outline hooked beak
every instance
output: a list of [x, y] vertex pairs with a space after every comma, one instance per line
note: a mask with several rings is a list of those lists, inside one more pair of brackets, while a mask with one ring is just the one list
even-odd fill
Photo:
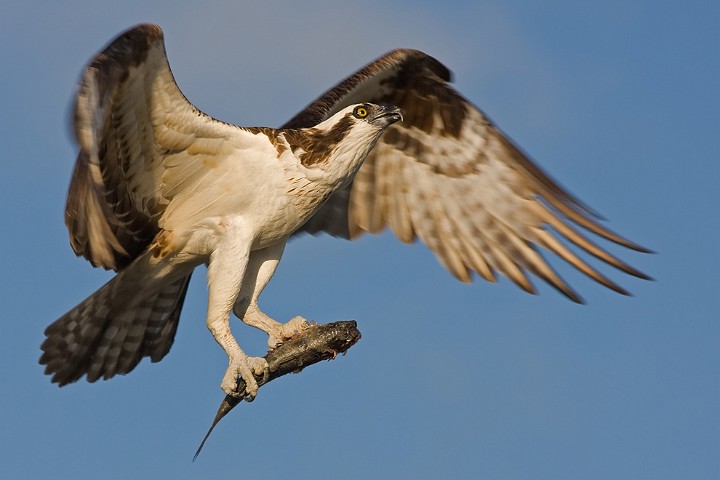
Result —
[[380, 120], [387, 125], [403, 120], [402, 112], [399, 107], [392, 105], [383, 105], [379, 110], [377, 114], [372, 118], [373, 122]]

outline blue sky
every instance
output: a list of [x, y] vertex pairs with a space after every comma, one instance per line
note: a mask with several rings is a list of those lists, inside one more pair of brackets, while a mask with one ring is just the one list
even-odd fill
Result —
[[[720, 232], [717, 195], [720, 176], [720, 99], [719, 8], [707, 2], [447, 2], [225, 2], [3, 2], [0, 7], [2, 173], [0, 177], [3, 271], [0, 281], [4, 313], [0, 328], [0, 476], [4, 478], [282, 478], [314, 478], [321, 472], [344, 478], [641, 479], [720, 479], [720, 315], [717, 242]], [[294, 240], [260, 303], [266, 312], [283, 321], [297, 314], [323, 322], [357, 319], [364, 338], [345, 356], [267, 385], [253, 404], [242, 404], [219, 425], [196, 463], [190, 461], [223, 396], [218, 387], [227, 360], [206, 329], [204, 270], [194, 276], [172, 352], [158, 365], [144, 361], [130, 375], [95, 384], [79, 383], [58, 390], [37, 365], [43, 328], [110, 278], [72, 254], [63, 222], [65, 195], [75, 155], [67, 124], [71, 98], [83, 64], [117, 33], [142, 20], [157, 22], [165, 29], [168, 54], [179, 86], [193, 103], [216, 118], [244, 125], [279, 125], [336, 81], [393, 47], [415, 47], [434, 55], [455, 72], [459, 91], [479, 106], [561, 183], [609, 219], [609, 227], [658, 252], [649, 256], [607, 247], [658, 280], [650, 283], [602, 269], [635, 294], [628, 299], [606, 290], [555, 261], [555, 265], [589, 303], [576, 306], [537, 281], [540, 296], [527, 295], [503, 279], [495, 286], [480, 280], [469, 286], [456, 282], [421, 245], [404, 246], [387, 233], [351, 243], [324, 237]], [[263, 355], [264, 337], [236, 321], [234, 331], [249, 352]]]

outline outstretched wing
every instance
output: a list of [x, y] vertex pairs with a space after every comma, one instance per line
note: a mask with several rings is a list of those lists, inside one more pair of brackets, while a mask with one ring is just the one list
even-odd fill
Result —
[[201, 112], [188, 102], [175, 83], [165, 52], [162, 29], [158, 25], [143, 24], [135, 27], [120, 35], [92, 60], [81, 77], [74, 110], [74, 133], [80, 148], [68, 195], [65, 218], [73, 250], [88, 259], [93, 265], [115, 270], [122, 269], [147, 247], [159, 231], [160, 218], [173, 196], [187, 192], [210, 171], [198, 160], [204, 155], [218, 154], [222, 149], [226, 139], [237, 134], [238, 128], [215, 120]]
[[401, 241], [410, 243], [418, 238], [432, 250], [443, 265], [461, 281], [469, 282], [473, 271], [490, 281], [495, 281], [495, 272], [502, 272], [527, 292], [535, 292], [527, 273], [537, 275], [576, 302], [583, 301], [551, 268], [536, 246], [550, 250], [601, 284], [623, 294], [628, 293], [565, 246], [558, 238], [567, 239], [588, 253], [631, 275], [648, 278], [643, 274], [597, 246], [571, 225], [575, 224], [608, 240], [638, 251], [646, 250], [610, 231], [598, 223], [596, 214], [561, 187], [532, 162], [480, 111], [450, 86], [451, 72], [435, 59], [417, 50], [395, 50], [376, 60], [328, 91], [287, 123], [284, 128], [306, 127], [318, 123], [347, 105], [363, 101], [398, 105], [403, 110], [404, 120], [386, 131], [350, 186], [334, 195], [301, 229], [311, 233], [324, 232], [353, 239], [363, 232], [377, 233], [388, 226]]
[[92, 59], [81, 77], [74, 110], [74, 131], [80, 150], [70, 186], [66, 209], [66, 221], [73, 250], [96, 266], [122, 271], [103, 287], [48, 327], [41, 360], [55, 381], [62, 385], [76, 380], [86, 373], [89, 381], [130, 372], [144, 355], [157, 362], [167, 354], [172, 345], [191, 271], [169, 280], [166, 276], [154, 276], [153, 270], [125, 268], [153, 242], [162, 230], [187, 218], [189, 212], [200, 212], [214, 201], [203, 187], [216, 181], [217, 172], [212, 166], [231, 149], [252, 135], [234, 126], [217, 121], [199, 111], [186, 100], [174, 81], [165, 53], [162, 30], [157, 25], [139, 25], [120, 35]]

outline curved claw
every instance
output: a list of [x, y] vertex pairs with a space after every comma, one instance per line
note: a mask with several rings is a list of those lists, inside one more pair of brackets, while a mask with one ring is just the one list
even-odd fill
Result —
[[285, 341], [291, 338], [309, 327], [310, 325], [306, 319], [300, 316], [296, 316], [280, 326], [279, 330], [276, 335], [271, 334], [268, 339], [268, 345], [271, 350], [281, 345]]
[[[250, 403], [256, 396], [260, 385], [267, 381], [269, 374], [269, 367], [267, 362], [264, 358], [244, 356], [239, 358], [231, 359], [228, 367], [221, 383], [221, 387], [225, 394], [237, 398], [242, 398]], [[238, 391], [238, 376], [242, 377], [245, 383], [244, 396]], [[260, 384], [256, 379], [256, 376], [261, 376]]]

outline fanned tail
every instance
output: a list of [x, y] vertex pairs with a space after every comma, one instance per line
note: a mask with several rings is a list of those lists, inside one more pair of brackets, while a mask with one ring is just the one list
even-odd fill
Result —
[[154, 362], [161, 360], [168, 352], [173, 342], [179, 318], [191, 273], [171, 280], [138, 275], [130, 265], [93, 294], [45, 329], [46, 338], [41, 347], [43, 352], [39, 363], [46, 365], [45, 373], [52, 376], [52, 381], [62, 386], [77, 381], [85, 374], [88, 381], [93, 382], [100, 378], [108, 379], [118, 374], [125, 374], [133, 370], [143, 357], [148, 356]]

